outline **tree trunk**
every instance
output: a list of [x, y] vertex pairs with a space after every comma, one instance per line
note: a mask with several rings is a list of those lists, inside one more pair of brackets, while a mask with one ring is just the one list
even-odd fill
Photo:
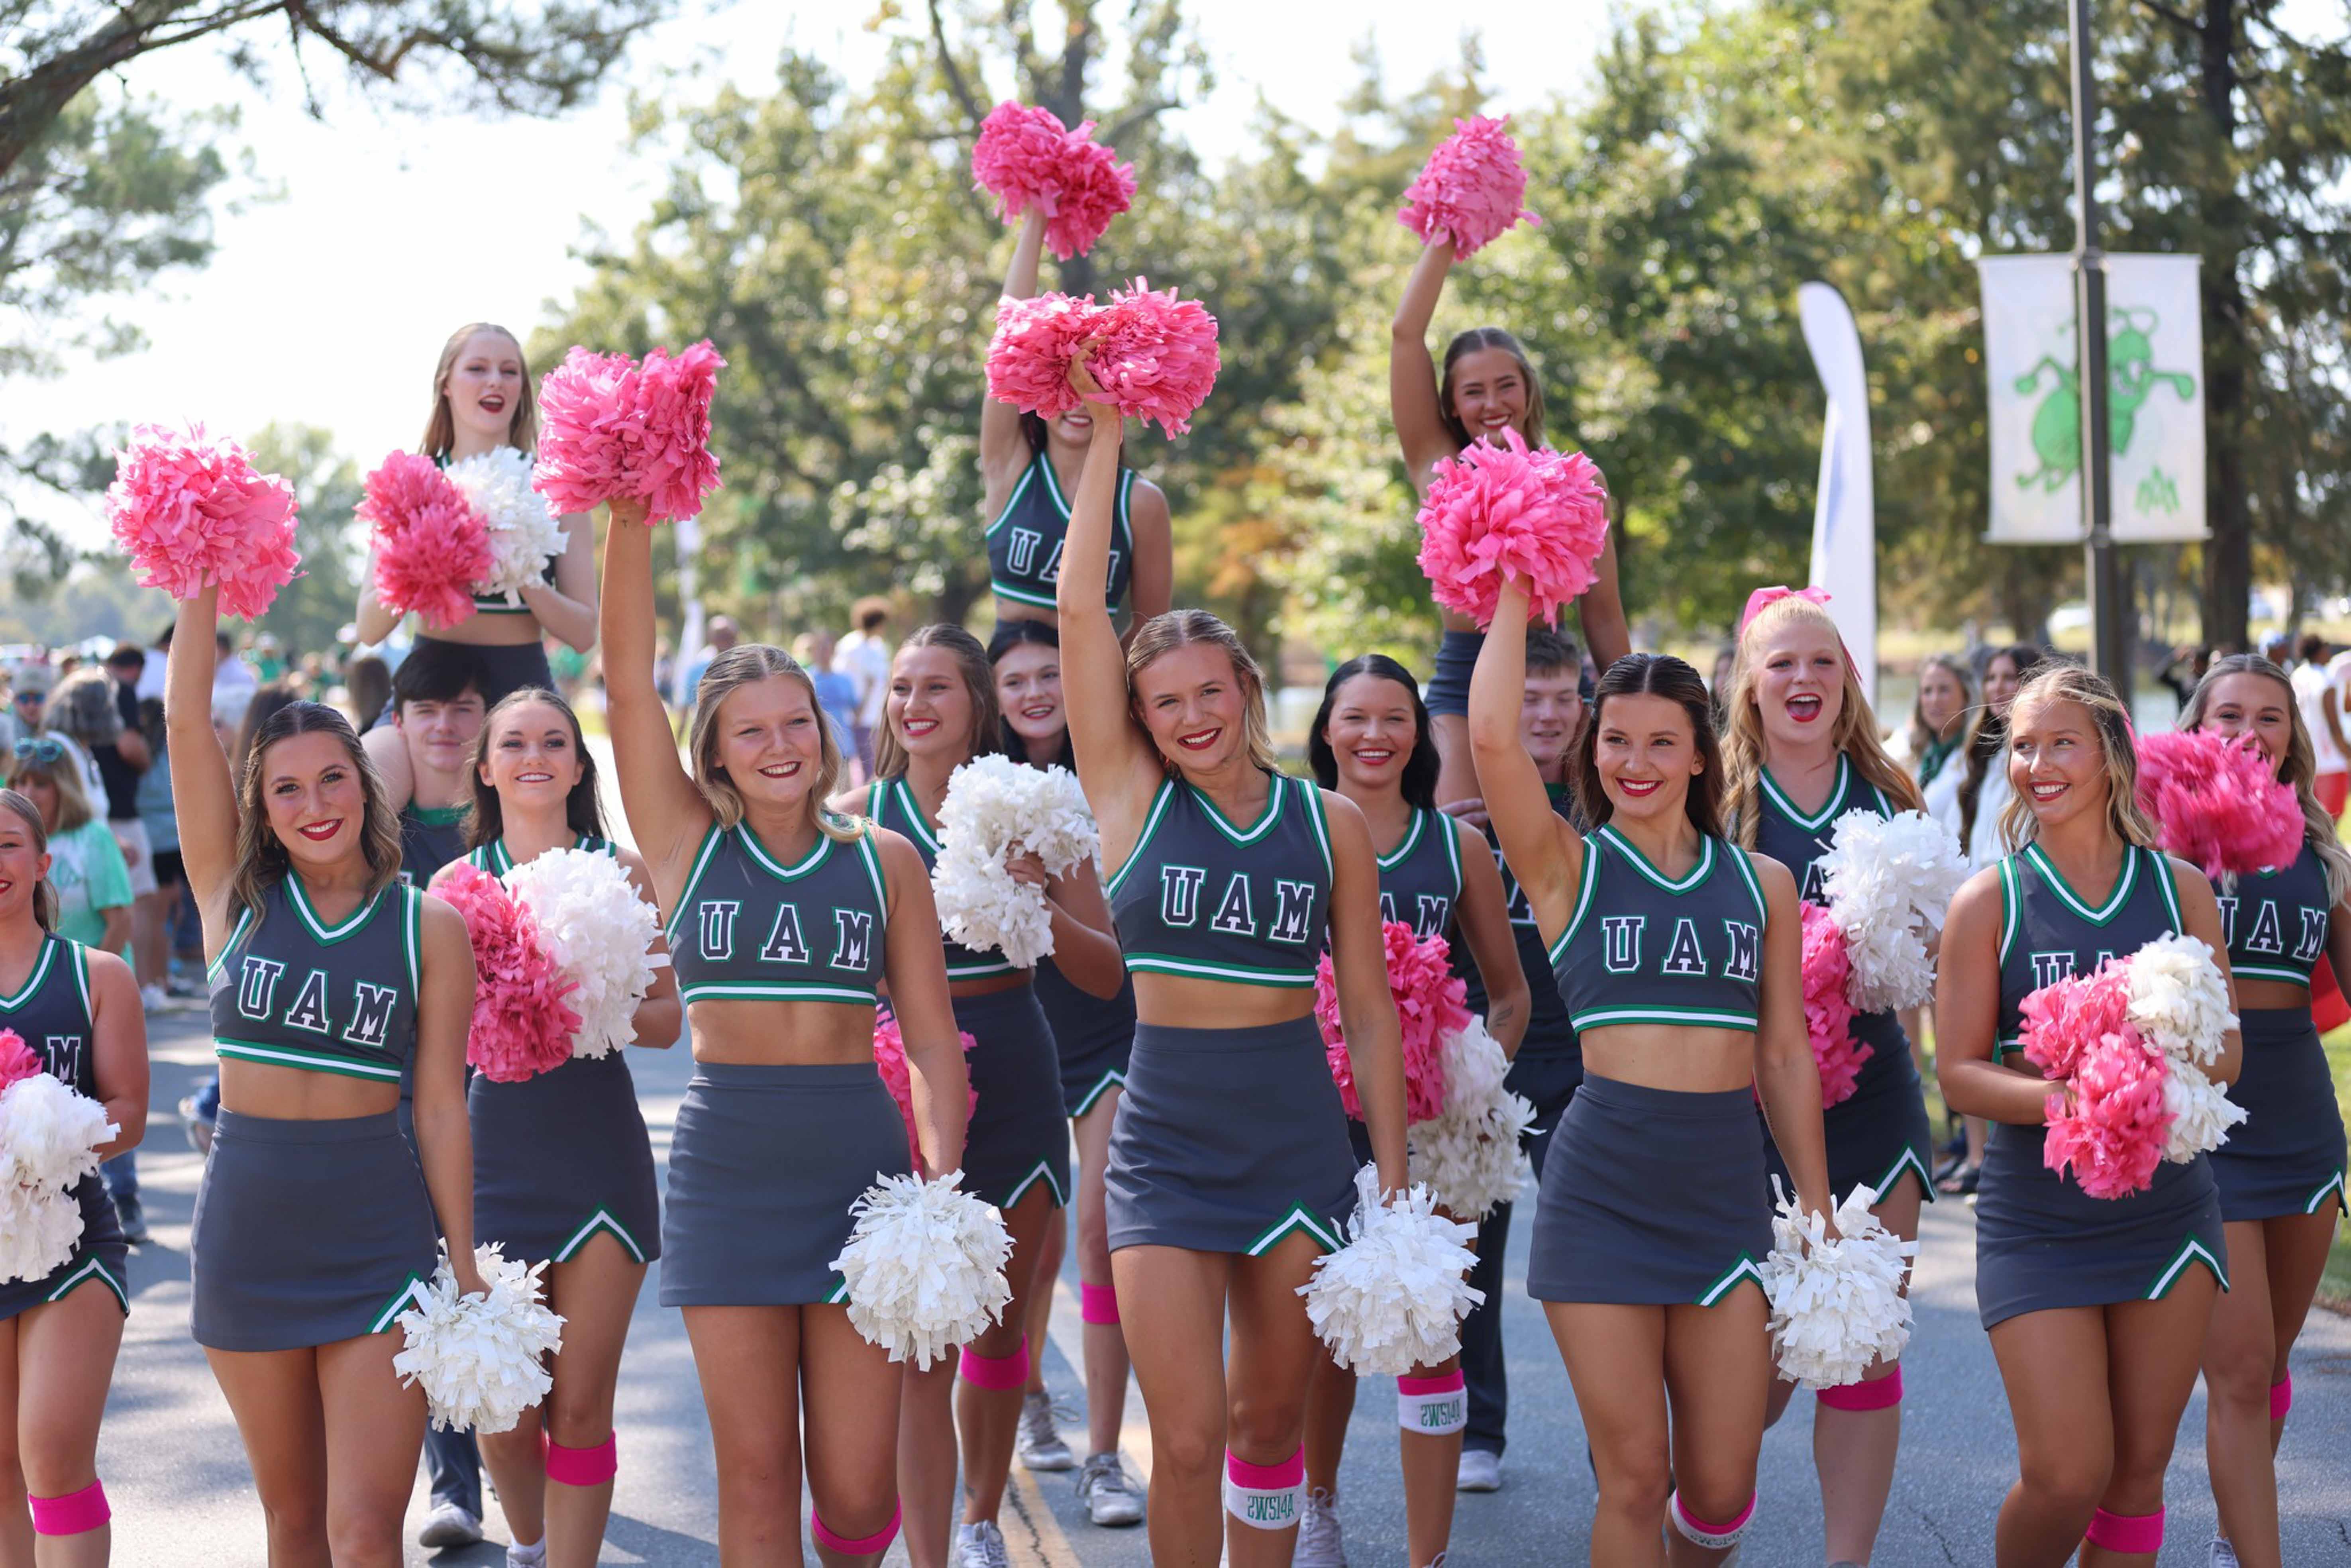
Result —
[[46, 133], [64, 107], [94, 79], [152, 47], [149, 35], [187, 6], [187, 0], [138, 0], [118, 7], [102, 26], [31, 68], [24, 78], [0, 81], [0, 176], [5, 176]]
[[1994, 588], [1999, 610], [2017, 642], [2040, 646], [2048, 645], [2047, 620], [2055, 601], [2061, 572], [2054, 551], [2031, 547], [2011, 547], [1998, 552], [2001, 564]]
[[[1039, 70], [1036, 84], [1039, 100], [1051, 110], [1067, 126], [1074, 127], [1085, 120], [1084, 89], [1093, 44], [1097, 37], [1091, 0], [1069, 0], [1065, 6], [1067, 30], [1061, 53], [1051, 72]], [[1090, 252], [1057, 263], [1061, 293], [1081, 297], [1095, 290], [1096, 269]]]
[[[2242, 207], [2231, 162], [2224, 154], [2221, 162], [2231, 187], [2210, 193], [2200, 283], [2206, 361], [2207, 466], [2207, 516], [2211, 536], [2204, 548], [2203, 640], [2207, 645], [2234, 652], [2248, 647], [2248, 610], [2252, 581], [2252, 517], [2242, 455], [2251, 348], [2240, 266]], [[2238, 0], [2206, 0], [2200, 29], [2200, 95], [2216, 148], [2230, 149], [2237, 125], [2234, 57]]]

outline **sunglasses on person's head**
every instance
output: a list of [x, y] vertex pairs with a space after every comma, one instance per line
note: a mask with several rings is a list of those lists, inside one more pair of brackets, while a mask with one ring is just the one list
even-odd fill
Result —
[[65, 756], [65, 745], [59, 740], [51, 737], [19, 738], [14, 745], [14, 755], [19, 760], [46, 765], [57, 762]]

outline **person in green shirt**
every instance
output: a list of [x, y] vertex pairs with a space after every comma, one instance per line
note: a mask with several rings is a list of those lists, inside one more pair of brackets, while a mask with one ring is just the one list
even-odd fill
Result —
[[60, 914], [56, 935], [119, 956], [129, 939], [132, 897], [128, 866], [105, 821], [94, 810], [77, 757], [64, 742], [53, 736], [37, 735], [15, 742], [5, 783], [27, 796], [39, 808], [54, 859], [49, 879], [59, 895]]

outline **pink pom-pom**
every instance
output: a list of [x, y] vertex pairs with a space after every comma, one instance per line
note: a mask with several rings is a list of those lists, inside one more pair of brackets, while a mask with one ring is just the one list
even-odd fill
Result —
[[2082, 1049], [2067, 1082], [2068, 1094], [2051, 1094], [2046, 1103], [2045, 1166], [2062, 1175], [2070, 1165], [2074, 1181], [2088, 1197], [2113, 1200], [2147, 1190], [2165, 1152], [2171, 1119], [2164, 1093], [2166, 1071], [2160, 1057], [2132, 1032], [2105, 1034]]
[[576, 345], [541, 384], [543, 426], [534, 474], [535, 486], [559, 513], [584, 512], [619, 497], [640, 497], [648, 501], [650, 522], [697, 516], [706, 497], [720, 486], [717, 461], [708, 449], [716, 371], [726, 363], [706, 340], [674, 357], [655, 349], [640, 366], [624, 354], [596, 354]]
[[1539, 225], [1540, 217], [1521, 206], [1527, 181], [1519, 150], [1507, 131], [1508, 120], [1474, 116], [1455, 120], [1456, 132], [1434, 151], [1421, 172], [1407, 188], [1398, 220], [1427, 244], [1449, 238], [1458, 256], [1466, 257], [1522, 221]]
[[1139, 277], [1131, 289], [1116, 291], [1095, 319], [1086, 353], [1089, 368], [1109, 402], [1123, 416], [1159, 423], [1169, 437], [1187, 432], [1189, 418], [1207, 398], [1220, 367], [1217, 319], [1196, 300], [1179, 299], [1176, 290], [1155, 291]]
[[1093, 329], [1098, 311], [1090, 296], [1081, 299], [1050, 292], [1029, 299], [1002, 298], [986, 366], [990, 396], [1048, 419], [1079, 409], [1083, 401], [1069, 382], [1070, 367]]
[[673, 357], [658, 348], [648, 354], [640, 369], [638, 397], [644, 432], [632, 493], [649, 500], [649, 520], [674, 520], [699, 516], [705, 498], [721, 486], [717, 461], [709, 449], [716, 373], [726, 362], [706, 339]]
[[2272, 766], [2252, 747], [2210, 731], [2162, 733], [2137, 740], [2137, 803], [2158, 823], [2162, 849], [2199, 865], [2211, 878], [2280, 869], [2292, 863], [2304, 841], [2306, 827], [2295, 789], [2279, 780]]
[[42, 1073], [47, 1070], [43, 1059], [28, 1046], [21, 1035], [13, 1030], [0, 1029], [0, 1090], [21, 1080]]
[[429, 457], [412, 453], [393, 452], [365, 479], [365, 494], [356, 514], [373, 529], [374, 579], [379, 601], [397, 614], [415, 611], [435, 626], [447, 626], [472, 614], [472, 584], [489, 572], [493, 561], [486, 520]]
[[1050, 110], [1008, 101], [998, 104], [984, 120], [972, 156], [972, 171], [977, 186], [996, 197], [1000, 219], [1016, 223], [1031, 204], [1047, 215], [1046, 244], [1063, 261], [1088, 251], [1114, 217], [1129, 209], [1137, 186], [1131, 164], [1119, 164], [1112, 150], [1091, 140], [1092, 121], [1069, 131]]
[[[872, 1040], [872, 1050], [879, 1075], [898, 1109], [905, 1127], [910, 1155], [919, 1166], [921, 1156], [911, 1091], [911, 1075], [899, 1024], [893, 1014], [884, 1009], [877, 1013]], [[967, 1031], [958, 1031], [958, 1041], [967, 1057], [976, 1045], [976, 1038]], [[967, 1117], [977, 1107], [977, 1091], [968, 1090]]]
[[554, 1069], [572, 1058], [571, 1043], [581, 1019], [563, 999], [579, 983], [564, 974], [541, 936], [535, 915], [497, 878], [461, 861], [435, 886], [434, 894], [456, 908], [465, 920], [477, 973], [476, 998], [467, 1040], [467, 1061], [493, 1082], [517, 1082]]
[[117, 455], [117, 476], [106, 496], [113, 536], [141, 575], [141, 584], [160, 589], [178, 601], [192, 599], [206, 585], [218, 584], [221, 612], [250, 620], [266, 612], [280, 589], [297, 576], [301, 557], [293, 548], [298, 504], [286, 480], [256, 471], [249, 455], [235, 441], [207, 438], [200, 426], [184, 433], [144, 424]]
[[1847, 996], [1851, 969], [1844, 935], [1825, 908], [1806, 902], [1801, 905], [1802, 928], [1802, 971], [1804, 1009], [1812, 1049], [1821, 1079], [1823, 1108], [1841, 1103], [1855, 1092], [1861, 1066], [1874, 1054], [1874, 1047], [1858, 1042], [1850, 1031], [1854, 1010]]
[[1504, 429], [1502, 445], [1482, 436], [1456, 459], [1439, 461], [1417, 517], [1426, 534], [1417, 559], [1438, 603], [1474, 619], [1481, 628], [1491, 622], [1505, 575], [1521, 575], [1528, 580], [1531, 616], [1549, 622], [1596, 580], [1596, 562], [1604, 546], [1608, 528], [1605, 482], [1596, 466], [1583, 455], [1530, 450], [1516, 430]]
[[2024, 1056], [2053, 1081], [2072, 1078], [2085, 1054], [2110, 1036], [2137, 1036], [2129, 1019], [2128, 972], [2123, 961], [2104, 963], [2089, 976], [2063, 978], [2027, 995], [2019, 1005], [2022, 1021], [2020, 1039]]
[[[1406, 1122], [1412, 1124], [1432, 1120], [1444, 1111], [1443, 1041], [1470, 1024], [1464, 981], [1450, 972], [1448, 946], [1441, 936], [1416, 938], [1410, 925], [1389, 920], [1382, 924], [1389, 987], [1398, 1019], [1406, 1089]], [[1317, 969], [1315, 1015], [1325, 1040], [1328, 1063], [1348, 1116], [1360, 1121], [1364, 1114], [1343, 1032], [1332, 956], [1326, 950]]]

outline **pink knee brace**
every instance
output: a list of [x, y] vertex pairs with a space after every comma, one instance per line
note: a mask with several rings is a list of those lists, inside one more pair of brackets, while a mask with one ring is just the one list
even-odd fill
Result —
[[2163, 1541], [2165, 1512], [2160, 1509], [2150, 1514], [2137, 1516], [2117, 1515], [2098, 1508], [2084, 1538], [2088, 1542], [2117, 1553], [2142, 1554], [2158, 1552]]
[[89, 1486], [73, 1493], [50, 1498], [34, 1497], [28, 1498], [34, 1529], [37, 1534], [51, 1536], [78, 1535], [108, 1524], [111, 1513], [101, 1483], [94, 1480]]
[[1001, 1357], [987, 1357], [966, 1346], [960, 1350], [959, 1376], [977, 1388], [997, 1391], [1019, 1388], [1027, 1382], [1029, 1367], [1028, 1346], [1024, 1338], [1015, 1352]]
[[2271, 1420], [2282, 1420], [2285, 1418], [2293, 1406], [2293, 1385], [2290, 1374], [2271, 1386], [2269, 1393], [2269, 1409]]
[[903, 1508], [895, 1505], [889, 1521], [882, 1530], [863, 1538], [844, 1538], [830, 1529], [812, 1507], [810, 1514], [810, 1531], [816, 1542], [836, 1552], [851, 1556], [872, 1555], [884, 1552], [893, 1542], [901, 1526]]
[[617, 1473], [616, 1434], [610, 1434], [601, 1444], [588, 1448], [569, 1448], [554, 1443], [550, 1437], [543, 1439], [545, 1474], [549, 1479], [568, 1486], [582, 1488], [594, 1487], [612, 1480]]
[[1255, 1465], [1243, 1460], [1228, 1451], [1223, 1499], [1227, 1511], [1246, 1526], [1267, 1531], [1282, 1531], [1295, 1526], [1300, 1521], [1300, 1497], [1305, 1476], [1302, 1447], [1287, 1460], [1272, 1465]]
[[1748, 1503], [1733, 1521], [1721, 1524], [1711, 1523], [1697, 1519], [1683, 1504], [1677, 1490], [1669, 1496], [1668, 1517], [1675, 1530], [1692, 1543], [1707, 1550], [1727, 1550], [1737, 1545], [1756, 1508], [1756, 1495], [1751, 1493]]
[[1458, 1369], [1421, 1379], [1403, 1375], [1397, 1378], [1399, 1427], [1405, 1431], [1427, 1436], [1447, 1436], [1460, 1431], [1467, 1426], [1466, 1381], [1463, 1372]]
[[1084, 1323], [1116, 1325], [1121, 1322], [1117, 1298], [1114, 1287], [1081, 1283], [1081, 1320]]
[[1819, 1405], [1836, 1410], [1868, 1411], [1886, 1408], [1899, 1404], [1904, 1396], [1901, 1368], [1897, 1364], [1886, 1376], [1876, 1380], [1819, 1389], [1815, 1396]]

